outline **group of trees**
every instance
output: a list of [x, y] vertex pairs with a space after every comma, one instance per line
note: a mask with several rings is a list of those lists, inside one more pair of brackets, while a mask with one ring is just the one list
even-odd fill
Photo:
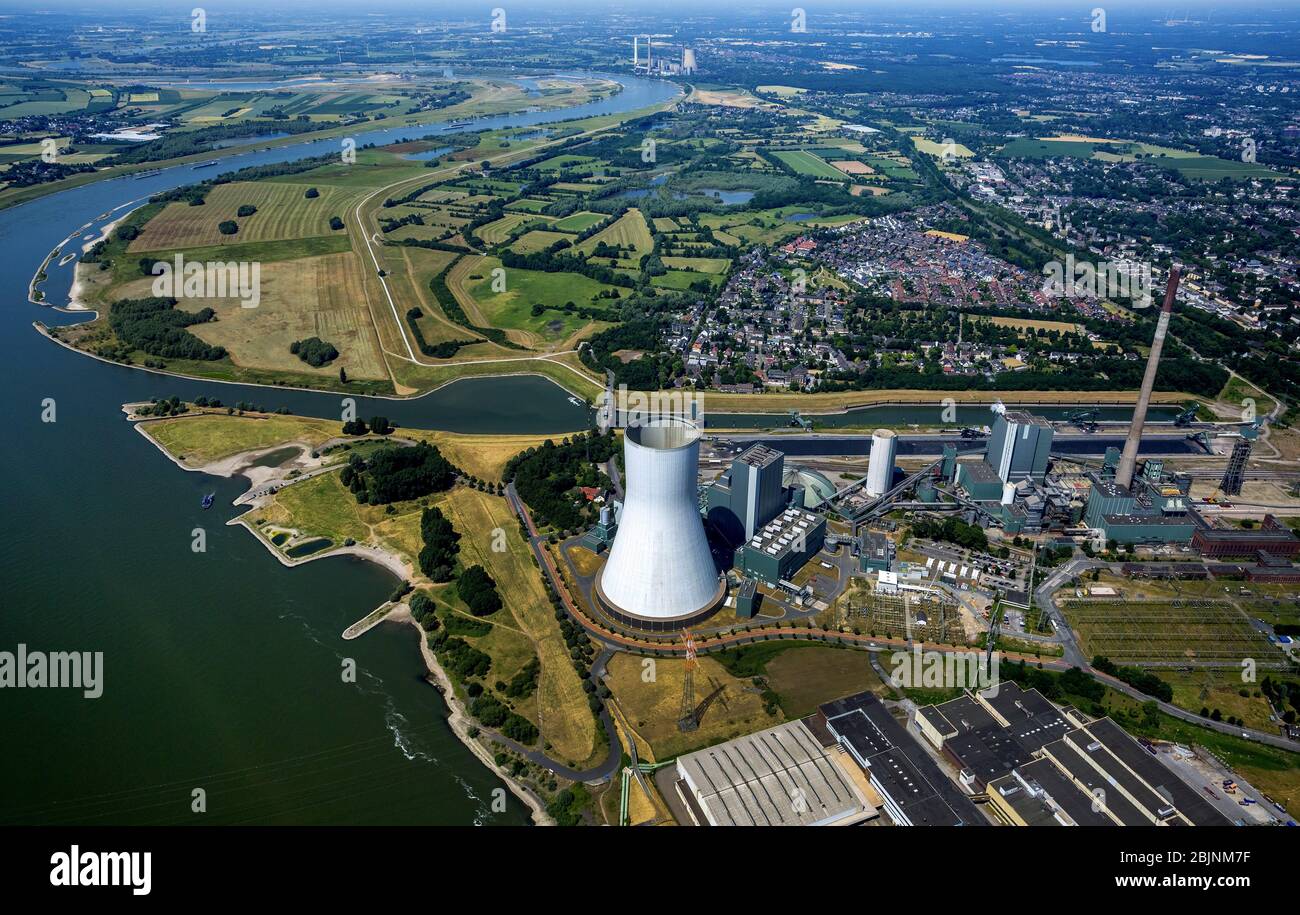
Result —
[[460, 535], [437, 507], [431, 507], [424, 510], [421, 517], [421, 531], [423, 546], [418, 557], [418, 562], [422, 572], [435, 582], [445, 582], [451, 580], [458, 550]]
[[950, 517], [941, 521], [937, 519], [920, 518], [912, 523], [911, 532], [913, 536], [952, 543], [968, 549], [984, 552], [988, 550], [988, 540], [986, 532], [979, 525], [968, 524], [957, 518]]
[[474, 616], [486, 616], [496, 612], [502, 608], [503, 604], [494, 579], [481, 565], [475, 565], [466, 569], [458, 576], [456, 587], [458, 595], [467, 606]]
[[356, 419], [345, 422], [342, 427], [342, 434], [352, 436], [362, 436], [371, 431], [378, 435], [386, 435], [392, 432], [393, 428], [388, 419], [381, 416], [376, 416], [371, 418], [368, 425], [364, 420]]
[[1092, 659], [1092, 666], [1097, 670], [1114, 677], [1147, 694], [1166, 702], [1171, 702], [1173, 698], [1173, 689], [1169, 684], [1154, 674], [1137, 667], [1117, 665], [1107, 657], [1098, 655]]
[[295, 341], [290, 345], [290, 352], [298, 356], [301, 360], [314, 367], [321, 367], [338, 358], [339, 353], [335, 346], [314, 336], [303, 340]]
[[576, 529], [587, 521], [583, 510], [587, 503], [576, 490], [580, 478], [592, 465], [605, 462], [618, 451], [617, 441], [612, 430], [604, 434], [592, 430], [557, 444], [549, 438], [541, 447], [532, 447], [510, 459], [504, 471], [504, 479], [514, 482], [517, 491], [541, 523], [561, 529]]
[[116, 336], [125, 344], [153, 356], [210, 361], [225, 359], [226, 349], [208, 344], [185, 329], [194, 324], [206, 323], [215, 319], [215, 312], [208, 306], [194, 313], [175, 309], [176, 299], [168, 297], [148, 297], [137, 299], [121, 299], [110, 307], [109, 323]]
[[537, 740], [539, 733], [536, 727], [529, 721], [513, 711], [499, 699], [490, 692], [484, 692], [471, 702], [470, 711], [485, 727], [498, 728], [503, 735], [522, 744], [532, 744]]
[[375, 452], [368, 460], [354, 453], [339, 478], [355, 495], [359, 503], [377, 505], [410, 500], [448, 489], [455, 480], [455, 470], [436, 448], [425, 441], [415, 445], [387, 447]]

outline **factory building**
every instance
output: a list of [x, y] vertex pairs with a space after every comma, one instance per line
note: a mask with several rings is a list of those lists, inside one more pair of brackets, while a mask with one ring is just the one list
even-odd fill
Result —
[[1023, 690], [1013, 681], [1003, 681], [997, 687], [917, 710], [917, 728], [960, 772], [960, 778], [970, 791], [987, 793], [990, 810], [1003, 824], [1020, 825], [1229, 825], [1228, 821], [1191, 787], [1108, 718], [1082, 723], [1066, 715], [1036, 690]]
[[697, 490], [700, 432], [692, 422], [675, 419], [663, 419], [627, 428], [624, 438], [626, 496], [608, 559], [596, 578], [593, 593], [598, 607], [616, 622], [637, 628], [664, 631], [690, 626], [711, 615], [725, 598], [726, 580], [716, 569], [699, 512]]
[[878, 497], [892, 489], [897, 452], [897, 435], [890, 429], [878, 429], [873, 433], [865, 487], [866, 494], [870, 497]]
[[830, 753], [801, 719], [678, 757], [675, 766], [675, 788], [690, 820], [696, 825], [729, 826], [852, 826], [878, 815], [858, 784], [862, 778], [848, 768], [853, 764]]
[[978, 502], [999, 502], [1004, 491], [1003, 480], [999, 478], [995, 470], [986, 461], [977, 461], [956, 464], [955, 482], [964, 489], [971, 500]]
[[1300, 553], [1300, 540], [1291, 530], [1279, 523], [1273, 515], [1267, 513], [1260, 527], [1254, 529], [1213, 527], [1198, 517], [1199, 523], [1192, 534], [1191, 543], [1203, 556], [1216, 558], [1223, 557], [1253, 557], [1262, 552], [1273, 557], [1293, 557]]
[[1083, 519], [1089, 528], [1101, 531], [1106, 539], [1122, 544], [1151, 543], [1186, 543], [1191, 540], [1197, 525], [1197, 517], [1191, 512], [1188, 500], [1190, 479], [1164, 473], [1162, 461], [1147, 459], [1140, 474], [1128, 489], [1120, 487], [1108, 474], [1109, 464], [1100, 472], [1090, 472], [1088, 476], [1091, 488]]
[[784, 470], [784, 453], [760, 444], [754, 444], [736, 457], [729, 468], [708, 488], [706, 495], [706, 516], [730, 543], [737, 544], [754, 537], [755, 533], [786, 507], [786, 493], [783, 486]]
[[782, 581], [789, 581], [807, 561], [821, 550], [825, 540], [826, 518], [798, 508], [789, 508], [773, 519], [735, 552], [736, 568], [774, 587]]
[[1002, 410], [995, 418], [989, 439], [986, 460], [1001, 481], [1014, 483], [1028, 478], [1041, 483], [1045, 478], [1054, 432], [1051, 423], [1042, 417], [1019, 411]]
[[888, 814], [895, 824], [902, 826], [946, 826], [989, 825], [984, 816], [874, 694], [866, 692], [821, 705], [812, 730], [823, 730], [843, 747], [869, 777], [871, 786], [879, 795]]
[[873, 571], [889, 571], [892, 567], [894, 556], [894, 544], [885, 534], [874, 531], [864, 531], [859, 539], [859, 569], [864, 572]]

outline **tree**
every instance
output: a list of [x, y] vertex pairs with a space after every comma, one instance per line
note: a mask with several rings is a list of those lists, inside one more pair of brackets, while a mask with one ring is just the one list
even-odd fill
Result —
[[331, 216], [330, 221], [330, 228], [336, 231], [344, 228], [344, 224], [341, 218], [337, 216]]
[[250, 204], [240, 205], [237, 211], [237, 216], [243, 218], [249, 217], [253, 215], [257, 212], [256, 206]]
[[218, 224], [219, 232], [224, 235], [235, 235], [238, 231], [238, 224], [232, 220], [224, 220]]
[[305, 192], [304, 196], [308, 199], [314, 199], [319, 197], [319, 190], [315, 187], [309, 187]]
[[339, 371], [339, 379], [340, 383], [346, 384], [348, 381], [347, 373], [344, 367], [340, 366]]

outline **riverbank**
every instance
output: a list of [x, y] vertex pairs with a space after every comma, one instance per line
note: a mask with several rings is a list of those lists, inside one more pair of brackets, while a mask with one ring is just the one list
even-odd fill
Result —
[[[472, 734], [478, 726], [456, 695], [452, 682], [425, 641], [425, 633], [411, 615], [405, 603], [393, 604], [387, 601], [346, 629], [341, 637], [345, 640], [356, 639], [383, 621], [411, 625], [418, 635], [421, 656], [433, 686], [439, 691], [448, 710], [447, 721], [454, 735], [528, 807], [533, 822], [538, 825], [554, 825], [541, 799], [497, 764], [488, 751]], [[249, 489], [232, 503], [257, 508], [260, 500], [253, 497], [260, 492], [270, 495], [284, 487], [300, 484], [320, 473], [335, 472], [340, 466], [336, 464], [326, 465], [323, 457], [306, 459], [312, 470], [289, 478], [284, 462], [274, 467], [258, 467], [255, 462], [265, 455], [291, 447], [300, 449], [298, 457], [290, 460], [300, 466], [311, 451], [311, 445], [295, 442], [285, 443], [243, 452], [200, 464], [190, 465], [174, 455], [147, 430], [152, 418], [135, 416], [127, 404], [123, 409], [137, 431], [178, 467], [186, 471], [225, 477], [243, 476], [250, 481]], [[298, 558], [289, 557], [241, 515], [227, 520], [226, 525], [243, 527], [286, 568], [295, 568], [317, 560], [346, 555], [369, 561], [383, 567], [401, 581], [409, 582], [419, 577], [414, 568], [398, 554], [376, 547], [353, 544]], [[387, 613], [379, 614], [387, 606]]]

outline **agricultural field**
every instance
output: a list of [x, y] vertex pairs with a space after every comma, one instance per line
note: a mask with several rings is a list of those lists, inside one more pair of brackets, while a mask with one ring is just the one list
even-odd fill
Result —
[[1155, 667], [1195, 666], [1240, 670], [1243, 658], [1254, 658], [1261, 669], [1280, 669], [1286, 666], [1285, 658], [1232, 602], [1203, 596], [1160, 600], [1063, 600], [1060, 605], [1079, 638], [1086, 656], [1104, 655], [1119, 664]]
[[652, 252], [654, 244], [647, 223], [639, 209], [632, 208], [614, 223], [587, 239], [577, 246], [578, 250], [589, 255], [599, 243], [633, 249], [633, 253], [618, 260], [625, 265], [629, 263], [635, 268], [641, 256]]
[[[352, 195], [337, 188], [326, 186], [318, 188], [319, 198], [306, 198], [306, 191], [314, 185], [265, 182], [235, 182], [218, 185], [210, 191], [204, 206], [191, 206], [184, 202], [169, 203], [160, 214], [148, 222], [139, 236], [129, 246], [129, 252], [185, 250], [191, 248], [341, 234], [330, 229], [330, 217], [335, 216], [347, 219]], [[218, 227], [225, 220], [233, 221], [240, 227], [236, 235], [223, 235]], [[256, 213], [246, 217], [237, 216], [237, 211], [244, 205], [256, 206]]]
[[1038, 331], [1042, 330], [1063, 333], [1078, 334], [1083, 332], [1084, 328], [1079, 324], [1068, 322], [998, 316], [991, 317], [966, 314], [965, 319], [969, 321], [989, 321], [995, 325], [1003, 327], [1010, 327], [1025, 331]]
[[937, 142], [914, 135], [911, 139], [917, 150], [933, 157], [940, 158], [950, 155], [960, 158], [974, 158], [974, 152], [964, 145], [958, 143], [950, 144]]

